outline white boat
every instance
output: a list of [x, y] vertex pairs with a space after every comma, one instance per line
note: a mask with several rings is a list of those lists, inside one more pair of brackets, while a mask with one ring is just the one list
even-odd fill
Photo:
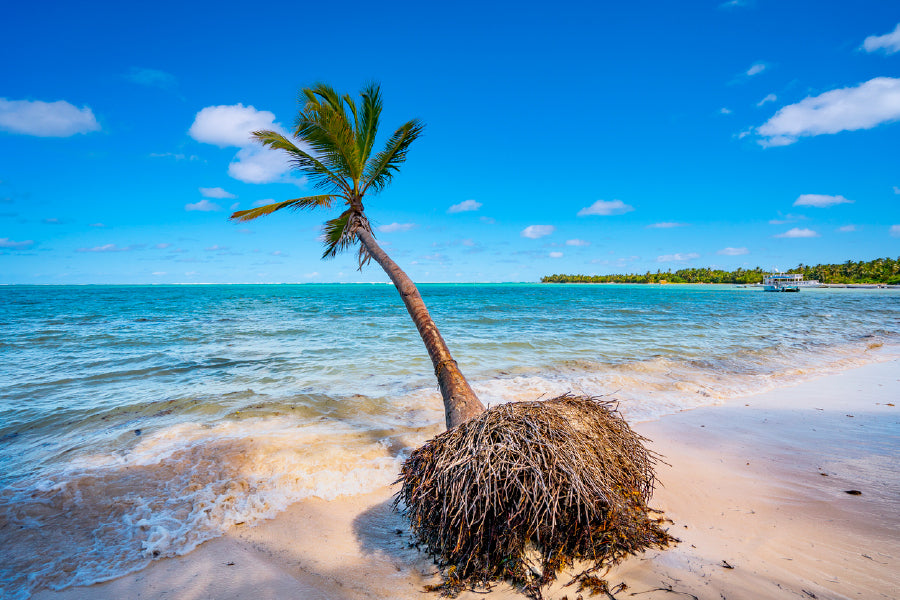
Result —
[[803, 277], [802, 274], [786, 273], [772, 273], [765, 276], [763, 281], [764, 291], [779, 292], [799, 292]]
[[803, 275], [795, 273], [782, 273], [774, 272], [765, 276], [763, 282], [763, 287], [764, 291], [780, 292], [799, 292], [801, 287], [818, 287], [821, 285], [818, 280], [803, 280]]

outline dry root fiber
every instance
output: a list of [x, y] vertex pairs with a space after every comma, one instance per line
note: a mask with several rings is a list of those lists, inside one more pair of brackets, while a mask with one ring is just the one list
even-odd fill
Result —
[[394, 501], [409, 517], [414, 535], [439, 564], [445, 582], [430, 589], [452, 596], [469, 587], [489, 586], [491, 581], [508, 580], [532, 597], [540, 598], [540, 588], [554, 580], [561, 568], [573, 565], [573, 560], [588, 561], [593, 565], [582, 576], [652, 547], [663, 548], [673, 541], [646, 506], [653, 491], [656, 456], [643, 445], [646, 440], [631, 430], [610, 401], [567, 395], [550, 400], [504, 404], [489, 409], [477, 417], [440, 435], [414, 451], [404, 464], [398, 482], [403, 484]]

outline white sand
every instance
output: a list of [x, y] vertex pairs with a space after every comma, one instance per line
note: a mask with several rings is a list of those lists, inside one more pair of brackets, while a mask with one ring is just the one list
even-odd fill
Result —
[[[674, 521], [670, 531], [683, 541], [675, 548], [630, 558], [607, 575], [611, 584], [628, 584], [615, 598], [676, 600], [694, 596], [700, 599], [899, 598], [900, 590], [900, 407], [887, 404], [900, 404], [900, 361], [869, 365], [788, 388], [678, 414], [635, 426], [672, 465], [658, 467], [659, 486], [652, 502]], [[298, 503], [274, 519], [252, 527], [242, 526], [180, 558], [161, 560], [142, 571], [93, 586], [36, 594], [40, 600], [111, 599], [289, 599], [438, 598], [422, 592], [422, 585], [437, 581], [433, 564], [410, 544], [402, 519], [390, 510], [390, 489], [331, 502], [312, 500]], [[460, 598], [522, 598], [505, 584], [487, 595], [467, 593]], [[574, 588], [553, 587], [548, 598], [577, 598]], [[862, 495], [845, 494], [853, 488]]]

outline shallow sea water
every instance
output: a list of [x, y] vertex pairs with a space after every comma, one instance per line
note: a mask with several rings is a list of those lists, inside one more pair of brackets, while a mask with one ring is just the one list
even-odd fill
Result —
[[[442, 430], [442, 408], [429, 358], [393, 287], [373, 285], [125, 286], [0, 286], [0, 598], [27, 598], [34, 589], [63, 587], [108, 579], [142, 567], [155, 558], [182, 554], [235, 525], [273, 516], [298, 499], [361, 494], [393, 481], [407, 452]], [[477, 393], [488, 404], [550, 397], [566, 392], [613, 396], [628, 419], [641, 420], [750, 394], [897, 355], [900, 344], [900, 290], [807, 289], [798, 294], [767, 294], [758, 289], [717, 286], [547, 285], [535, 284], [430, 285], [419, 288], [438, 326]]]

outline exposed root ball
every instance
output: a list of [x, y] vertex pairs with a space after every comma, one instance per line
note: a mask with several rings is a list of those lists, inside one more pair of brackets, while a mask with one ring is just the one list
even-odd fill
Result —
[[540, 597], [540, 587], [554, 580], [558, 571], [576, 559], [590, 561], [598, 569], [651, 547], [665, 547], [673, 540], [648, 513], [647, 505], [653, 489], [655, 456], [642, 445], [646, 440], [631, 430], [610, 401], [566, 395], [551, 400], [505, 404], [491, 408], [477, 417], [438, 436], [413, 452], [403, 465], [399, 482], [403, 484], [394, 502], [409, 516], [413, 533], [440, 564], [445, 582], [436, 588], [451, 596], [466, 588], [503, 579], [510, 580], [535, 597]]

